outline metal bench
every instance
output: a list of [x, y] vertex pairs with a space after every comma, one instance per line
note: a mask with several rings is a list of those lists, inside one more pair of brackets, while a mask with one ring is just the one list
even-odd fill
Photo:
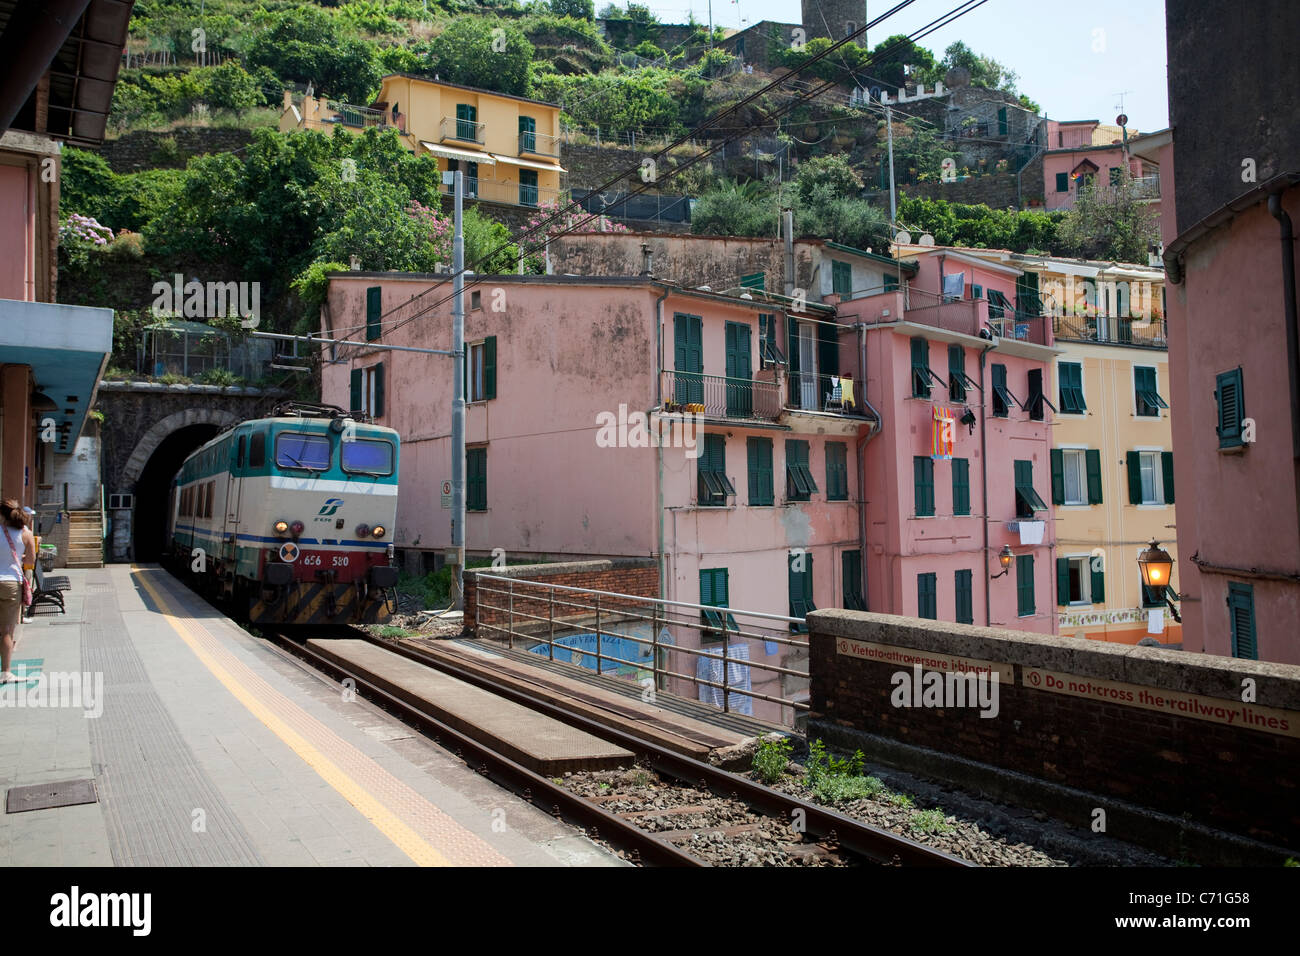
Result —
[[28, 609], [28, 614], [34, 614], [35, 608], [42, 605], [47, 605], [57, 607], [60, 613], [67, 613], [62, 592], [71, 590], [71, 582], [69, 577], [60, 575], [45, 575], [38, 562], [34, 570], [35, 585], [32, 602]]

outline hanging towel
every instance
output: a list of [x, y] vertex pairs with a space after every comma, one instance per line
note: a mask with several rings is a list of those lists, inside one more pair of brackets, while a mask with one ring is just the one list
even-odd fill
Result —
[[953, 457], [956, 427], [952, 412], [937, 406], [932, 409], [933, 423], [932, 448], [932, 458], [938, 460], [947, 460]]
[[1042, 544], [1045, 528], [1045, 521], [1020, 521], [1018, 525], [1021, 545], [1037, 545]]
[[1148, 634], [1162, 634], [1164, 631], [1164, 611], [1160, 608], [1156, 608], [1148, 610]]

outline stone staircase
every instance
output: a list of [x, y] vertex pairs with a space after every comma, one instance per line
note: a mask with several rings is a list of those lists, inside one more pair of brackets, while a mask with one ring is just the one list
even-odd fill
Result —
[[74, 511], [69, 513], [69, 539], [66, 566], [70, 568], [103, 568], [103, 533], [102, 516], [100, 511]]

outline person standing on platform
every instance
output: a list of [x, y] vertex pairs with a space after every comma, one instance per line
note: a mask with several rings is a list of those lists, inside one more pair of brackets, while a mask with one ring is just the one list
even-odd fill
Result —
[[30, 586], [23, 566], [34, 566], [36, 554], [35, 538], [28, 527], [18, 500], [10, 499], [0, 503], [0, 535], [5, 539], [0, 545], [0, 684], [23, 681], [11, 672], [11, 660], [15, 644], [15, 634], [23, 607], [30, 602]]

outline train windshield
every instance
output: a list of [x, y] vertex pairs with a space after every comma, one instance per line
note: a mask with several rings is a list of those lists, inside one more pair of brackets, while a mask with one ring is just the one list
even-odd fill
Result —
[[329, 439], [325, 436], [296, 433], [283, 433], [276, 437], [275, 456], [277, 468], [296, 468], [322, 471], [328, 469], [330, 464], [331, 448]]
[[342, 465], [345, 471], [384, 476], [391, 475], [393, 471], [393, 445], [388, 441], [359, 439], [342, 442]]

